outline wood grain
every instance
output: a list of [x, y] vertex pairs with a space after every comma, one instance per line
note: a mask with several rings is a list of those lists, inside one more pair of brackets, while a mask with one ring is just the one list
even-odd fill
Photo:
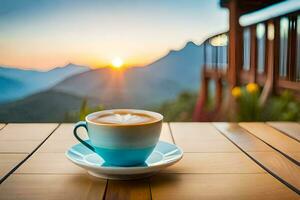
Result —
[[151, 196], [149, 184], [149, 179], [144, 179], [140, 180], [121, 181], [117, 180], [109, 180], [108, 182], [106, 194], [105, 199], [108, 200], [120, 199], [125, 200], [133, 199], [146, 200], [150, 200]]
[[293, 200], [299, 199], [299, 196], [294, 192], [285, 186], [268, 174], [160, 174], [151, 178], [151, 190], [153, 199], [159, 200], [164, 199], [180, 200], [185, 199], [204, 199], [208, 200], [213, 199], [217, 199], [224, 200], [222, 199], [239, 200], [241, 199], [246, 200], [260, 199], [269, 200], [279, 200], [286, 199]]
[[217, 123], [213, 123], [216, 128], [221, 132], [224, 134], [241, 148], [245, 151], [273, 151], [273, 149], [257, 138], [251, 134], [248, 134], [235, 123], [224, 123], [221, 122]]
[[75, 138], [72, 140], [54, 140], [50, 138], [37, 150], [37, 152], [42, 153], [62, 153], [66, 152], [69, 148], [78, 143], [80, 142], [75, 139]]
[[22, 175], [18, 174], [14, 174], [1, 184], [0, 191], [0, 200], [38, 200], [42, 199], [53, 200], [69, 200], [102, 199], [105, 189], [106, 184], [106, 180], [98, 179], [97, 180], [85, 175], [54, 175], [34, 174]]
[[4, 127], [5, 127], [6, 124], [2, 123], [0, 123], [0, 130]]
[[289, 136], [295, 139], [299, 142], [300, 142], [300, 124], [295, 122], [267, 122], [267, 124], [275, 128]]
[[1, 131], [0, 137], [0, 141], [5, 141], [10, 140], [17, 141], [32, 140], [36, 140], [41, 141], [51, 134], [54, 129], [59, 125], [57, 124], [35, 124], [29, 123], [31, 124], [7, 124]]
[[[67, 149], [76, 144], [80, 142], [74, 137], [73, 132], [74, 124], [61, 124], [42, 146], [38, 149], [38, 152], [55, 153], [64, 153]], [[83, 139], [88, 139], [86, 132], [83, 128], [80, 128], [79, 130], [78, 128], [79, 134]]]
[[254, 159], [258, 161], [275, 174], [279, 175], [281, 177], [287, 182], [300, 190], [300, 167], [296, 165], [292, 162], [291, 161], [286, 159], [284, 156], [277, 152], [249, 152], [249, 153]]
[[209, 123], [170, 123], [171, 131], [174, 138], [176, 144], [180, 146], [186, 152], [239, 152], [238, 148], [237, 148], [229, 141], [222, 135]]
[[18, 164], [23, 160], [25, 159], [25, 157], [29, 154], [0, 154], [0, 180], [7, 174]]
[[41, 142], [42, 141], [34, 140], [26, 140], [22, 141], [16, 140], [11, 140], [1, 141], [0, 139], [0, 153], [31, 153]]
[[168, 168], [163, 171], [163, 173], [222, 173], [266, 173], [263, 169], [255, 163], [243, 153], [239, 153], [185, 153], [183, 159], [175, 165]]
[[[71, 123], [63, 123], [65, 124], [61, 124], [58, 129], [56, 129], [54, 133], [53, 133], [49, 139], [53, 140], [68, 141], [66, 140], [76, 141], [73, 134], [73, 129], [75, 124]], [[82, 139], [88, 139], [86, 131], [84, 128], [80, 128], [79, 127], [78, 132]]]
[[264, 123], [239, 123], [239, 125], [254, 135], [270, 145], [271, 146], [276, 149], [295, 160], [299, 162], [300, 162], [300, 160], [296, 160], [298, 159], [292, 154], [289, 152], [300, 152], [300, 143], [275, 129], [269, 126]]
[[74, 164], [65, 157], [64, 153], [34, 153], [30, 158], [17, 169], [15, 173], [19, 173], [44, 174], [86, 174], [86, 170], [83, 169]]
[[[267, 169], [271, 173], [276, 177], [283, 182], [287, 183], [292, 188], [296, 190], [300, 191], [299, 183], [300, 177], [300, 171], [299, 167], [293, 162], [284, 156], [279, 152], [273, 149], [266, 144], [264, 144], [269, 151], [264, 152], [260, 152], [250, 151], [243, 147], [249, 148], [249, 144], [254, 144], [254, 147], [257, 143], [261, 143], [260, 139], [254, 136], [250, 137], [246, 137], [241, 135], [252, 135], [248, 132], [234, 123], [214, 123], [217, 128], [244, 151], [253, 159], [255, 160]], [[239, 140], [236, 134], [243, 137], [243, 140]], [[248, 138], [249, 141], [245, 141], [245, 138]], [[249, 149], [254, 149], [253, 147]]]

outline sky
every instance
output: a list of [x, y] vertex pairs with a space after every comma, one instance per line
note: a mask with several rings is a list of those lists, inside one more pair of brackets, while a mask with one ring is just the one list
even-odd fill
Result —
[[115, 56], [123, 59], [126, 65], [133, 66], [145, 65], [164, 55], [171, 49], [179, 49], [184, 46], [186, 42], [191, 40], [199, 44], [206, 38], [214, 33], [223, 31], [227, 29], [227, 10], [220, 8], [217, 0], [102, 0], [0, 0], [0, 65], [47, 70], [54, 67], [72, 63], [97, 67], [108, 65]]
[[[209, 36], [228, 30], [228, 10], [219, 7], [219, 0], [0, 0], [0, 66], [12, 66], [27, 69], [47, 70], [70, 63], [89, 66], [93, 68], [106, 66], [110, 64], [114, 58], [118, 57], [124, 60], [126, 66], [142, 66], [150, 63], [172, 50], [181, 49], [189, 40], [199, 44]], [[293, 7], [300, 2], [299, 0], [290, 0]], [[262, 14], [261, 18], [274, 13], [270, 10], [268, 14]], [[255, 20], [255, 16], [249, 15], [250, 19]]]

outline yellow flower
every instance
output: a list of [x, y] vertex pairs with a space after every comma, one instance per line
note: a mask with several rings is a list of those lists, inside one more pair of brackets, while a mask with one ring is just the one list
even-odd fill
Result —
[[233, 97], [238, 98], [242, 95], [241, 88], [236, 86], [236, 87], [233, 88], [231, 92], [232, 94], [232, 96], [235, 96]]
[[259, 86], [255, 83], [249, 83], [248, 85], [247, 83], [246, 89], [250, 94], [258, 92], [259, 88]]

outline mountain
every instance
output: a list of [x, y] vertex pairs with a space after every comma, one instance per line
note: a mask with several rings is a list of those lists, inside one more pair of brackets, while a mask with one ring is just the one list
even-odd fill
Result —
[[[83, 98], [72, 95], [54, 91], [47, 91], [34, 94], [24, 99], [9, 103], [0, 106], [0, 121], [3, 122], [57, 122], [66, 120], [66, 113], [70, 113], [70, 111], [78, 112], [83, 101]], [[98, 101], [94, 101], [90, 98], [88, 103], [92, 106], [98, 104]]]
[[[66, 78], [49, 89], [35, 94], [18, 101], [0, 105], [0, 121], [26, 122], [31, 121], [62, 121], [67, 113], [72, 113], [78, 111], [83, 99], [88, 99], [88, 106], [103, 105], [106, 109], [113, 108], [139, 108], [150, 109], [154, 106], [159, 105], [167, 100], [174, 99], [180, 93], [186, 90], [198, 92], [200, 82], [201, 66], [203, 63], [203, 46], [194, 44], [193, 42], [188, 42], [182, 49], [175, 51], [173, 50], [158, 60], [144, 67], [133, 67], [119, 70], [108, 68], [101, 68], [82, 72]], [[11, 113], [11, 117], [7, 115]]]
[[158, 104], [166, 100], [173, 99], [183, 90], [188, 90], [197, 91], [199, 87], [201, 66], [203, 59], [203, 49], [201, 45], [199, 46], [192, 42], [188, 42], [185, 47], [177, 51], [170, 51], [167, 55], [152, 63], [144, 67], [132, 67], [119, 72], [113, 69], [107, 68], [102, 68], [85, 72], [80, 74], [75, 75], [66, 79], [52, 88], [53, 90], [76, 95], [79, 96], [98, 98], [100, 102], [108, 107], [129, 107], [142, 108], [151, 105]]
[[33, 70], [24, 70], [15, 68], [5, 67], [0, 67], [0, 89], [1, 93], [0, 98], [0, 103], [4, 103], [10, 101], [16, 100], [32, 94], [49, 88], [53, 86], [64, 79], [68, 77], [88, 70], [89, 68], [82, 66], [71, 64], [69, 64], [63, 67], [58, 67], [46, 72], [37, 71]]

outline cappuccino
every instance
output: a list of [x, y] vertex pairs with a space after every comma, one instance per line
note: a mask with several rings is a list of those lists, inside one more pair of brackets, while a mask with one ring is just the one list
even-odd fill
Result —
[[101, 114], [98, 115], [91, 119], [92, 122], [102, 124], [119, 124], [126, 125], [150, 123], [155, 121], [158, 120], [154, 117], [150, 115], [144, 113], [140, 113], [124, 110], [126, 111], [113, 111], [109, 113]]

